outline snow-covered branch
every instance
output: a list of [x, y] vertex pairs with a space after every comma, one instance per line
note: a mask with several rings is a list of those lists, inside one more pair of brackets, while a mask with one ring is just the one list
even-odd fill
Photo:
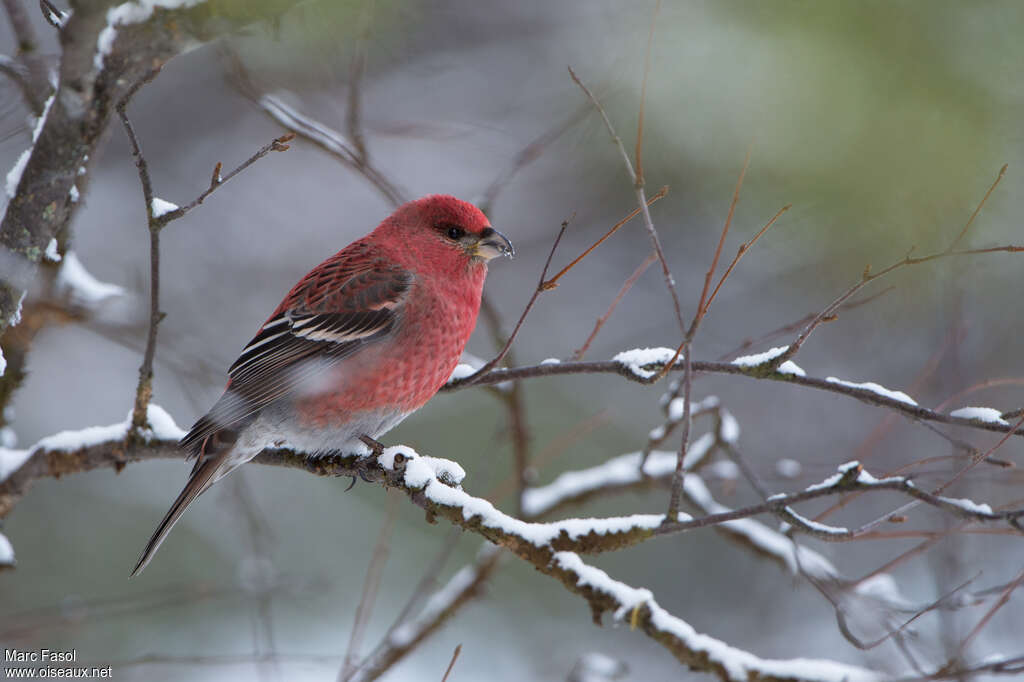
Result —
[[[657, 514], [639, 514], [623, 517], [576, 519], [530, 523], [505, 514], [484, 499], [470, 495], [460, 487], [466, 473], [453, 461], [419, 455], [406, 446], [393, 446], [374, 457], [342, 455], [311, 458], [290, 450], [265, 451], [255, 462], [299, 468], [324, 476], [356, 475], [403, 491], [432, 518], [441, 517], [506, 549], [585, 598], [596, 615], [611, 610], [664, 645], [681, 661], [718, 674], [723, 679], [804, 679], [828, 679], [836, 669], [836, 679], [872, 679], [870, 673], [827, 662], [804, 663], [764, 661], [695, 632], [686, 623], [663, 611], [647, 591], [626, 586], [582, 562], [578, 555], [614, 550], [639, 543], [657, 535], [717, 525], [779, 561], [823, 579], [835, 578], [837, 572], [828, 560], [805, 548], [796, 549], [791, 540], [749, 518], [755, 514], [770, 513], [786, 516], [794, 526], [814, 532], [816, 525], [793, 512], [790, 506], [813, 498], [860, 490], [894, 490], [971, 520], [1019, 522], [1024, 510], [994, 512], [985, 505], [943, 497], [921, 490], [905, 477], [874, 478], [855, 463], [845, 465], [832, 477], [796, 493], [773, 496], [763, 503], [732, 511], [715, 503], [699, 475], [686, 476], [686, 498], [708, 515], [696, 519], [682, 513], [674, 521]], [[148, 419], [151, 429], [141, 441], [129, 440], [130, 419], [111, 426], [64, 432], [45, 438], [28, 450], [0, 450], [0, 517], [6, 514], [33, 480], [102, 467], [122, 468], [127, 462], [181, 456], [175, 444], [183, 432], [163, 410], [151, 404]], [[609, 490], [643, 482], [638, 465], [640, 452], [616, 458], [591, 470], [567, 473], [545, 488], [534, 488], [524, 499], [527, 509], [536, 515], [599, 490]], [[646, 462], [644, 473], [651, 478], [672, 476], [676, 453], [653, 452]], [[694, 441], [687, 459], [701, 461], [714, 441], [711, 436]], [[433, 610], [421, 622], [434, 623], [433, 612], [458, 607], [439, 596]], [[460, 583], [450, 587], [453, 595], [467, 594]]]
[[[911, 419], [975, 428], [980, 430], [1024, 436], [1024, 430], [1005, 418], [995, 408], [977, 408], [967, 413], [956, 410], [950, 413], [944, 413], [921, 406], [905, 393], [889, 389], [874, 382], [855, 383], [831, 377], [823, 379], [807, 375], [801, 368], [790, 360], [773, 369], [772, 364], [781, 354], [769, 352], [752, 357], [770, 356], [757, 363], [747, 363], [748, 358], [738, 358], [732, 362], [701, 361], [693, 360], [692, 366], [694, 373], [725, 374], [738, 375], [756, 379], [767, 379], [849, 396], [867, 404], [897, 412]], [[496, 368], [475, 380], [473, 385], [491, 385], [515, 380], [581, 374], [616, 374], [629, 380], [644, 384], [653, 383], [660, 371], [670, 360], [675, 351], [668, 348], [626, 350], [610, 361], [544, 363], [510, 368]], [[450, 382], [443, 390], [458, 390], [466, 386], [458, 379]], [[672, 371], [682, 371], [678, 362], [673, 365]]]
[[9, 201], [0, 224], [0, 252], [4, 265], [0, 279], [0, 335], [16, 322], [20, 302], [51, 240], [68, 225], [78, 205], [79, 183], [86, 181], [92, 159], [115, 106], [139, 81], [179, 53], [238, 28], [275, 15], [294, 5], [296, 0], [276, 0], [262, 4], [257, 14], [245, 5], [217, 0], [143, 0], [112, 5], [105, 3], [84, 3], [62, 24], [62, 53], [53, 96], [38, 119], [31, 145], [7, 176]]

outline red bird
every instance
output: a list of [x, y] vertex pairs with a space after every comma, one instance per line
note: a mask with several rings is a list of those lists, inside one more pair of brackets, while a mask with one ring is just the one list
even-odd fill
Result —
[[196, 460], [190, 478], [148, 542], [131, 576], [141, 573], [188, 505], [217, 481], [267, 447], [288, 446], [305, 452], [354, 451], [362, 435], [377, 438], [424, 405], [450, 377], [474, 328], [487, 269], [487, 261], [499, 255], [515, 255], [510, 240], [492, 228], [484, 214], [473, 205], [450, 196], [432, 195], [403, 205], [370, 233], [317, 266], [296, 284], [231, 366], [225, 392], [205, 416], [199, 419], [179, 444]]

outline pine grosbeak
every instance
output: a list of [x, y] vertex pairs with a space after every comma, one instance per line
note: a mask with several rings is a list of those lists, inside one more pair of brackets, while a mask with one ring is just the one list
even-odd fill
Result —
[[229, 380], [223, 395], [179, 443], [196, 460], [188, 482], [149, 540], [132, 574], [141, 572], [189, 504], [220, 479], [267, 447], [288, 446], [308, 453], [356, 450], [361, 436], [377, 438], [424, 405], [449, 378], [474, 328], [489, 259], [515, 253], [509, 240], [491, 227], [481, 210], [452, 196], [432, 195], [403, 205], [370, 233], [317, 266], [295, 285], [228, 370]]

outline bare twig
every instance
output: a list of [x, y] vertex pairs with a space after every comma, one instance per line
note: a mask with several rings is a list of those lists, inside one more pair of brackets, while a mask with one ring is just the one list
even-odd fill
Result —
[[503, 169], [483, 192], [476, 205], [485, 213], [489, 215], [495, 204], [499, 195], [518, 172], [540, 157], [547, 148], [573, 126], [581, 120], [590, 110], [589, 106], [581, 106], [563, 121], [534, 139], [519, 151], [510, 164]]
[[[692, 367], [694, 373], [732, 374], [745, 376], [755, 379], [768, 379], [849, 396], [867, 404], [894, 410], [911, 419], [970, 427], [979, 430], [1001, 433], [1013, 433], [1014, 429], [1011, 424], [953, 416], [890, 397], [867, 388], [849, 385], [816, 377], [779, 372], [764, 366], [743, 366], [724, 362], [694, 361]], [[493, 385], [522, 379], [584, 374], [616, 374], [628, 380], [643, 384], [651, 384], [657, 375], [635, 373], [631, 367], [615, 361], [588, 361], [574, 362], [569, 361], [556, 364], [546, 364], [494, 369], [474, 381], [474, 385]], [[454, 380], [441, 389], [445, 391], [461, 390], [466, 387], [465, 380]], [[647, 369], [660, 369], [665, 363], [652, 363]]]
[[653, 43], [657, 17], [661, 9], [662, 1], [658, 0], [652, 15], [645, 50], [643, 75], [641, 85], [641, 92], [638, 113], [637, 134], [634, 157], [636, 161], [636, 185], [642, 187], [645, 183], [644, 169], [642, 159], [644, 132], [644, 119], [648, 78], [650, 70], [650, 64], [651, 50]]
[[992, 193], [1001, 181], [1005, 174], [1008, 168], [1008, 164], [1004, 164], [999, 171], [996, 178], [983, 197], [974, 211], [971, 215], [961, 231], [957, 236], [950, 244], [947, 251], [952, 251], [966, 235], [973, 223]]
[[363, 78], [365, 74], [367, 54], [373, 7], [373, 0], [361, 9], [358, 21], [357, 35], [353, 49], [353, 54], [350, 70], [346, 115], [346, 126], [357, 157], [365, 162], [368, 158], [368, 153], [361, 125], [361, 99]]
[[870, 265], [866, 266], [861, 276], [860, 280], [829, 305], [816, 315], [806, 327], [789, 346], [786, 352], [777, 357], [773, 361], [775, 368], [792, 358], [799, 350], [813, 332], [823, 323], [832, 320], [839, 309], [847, 300], [868, 284], [896, 270], [903, 268], [953, 256], [958, 256], [1002, 252], [1015, 253], [1024, 251], [1024, 247], [1011, 245], [973, 249], [956, 249], [957, 244], [962, 240], [980, 210], [1005, 173], [1005, 164], [996, 179], [963, 229], [950, 243], [948, 247], [942, 251], [919, 257], [912, 256], [913, 248], [909, 250], [903, 258], [873, 274]]
[[[778, 337], [798, 331], [813, 319], [817, 313], [813, 311], [798, 320], [786, 324], [755, 338], [749, 338], [732, 350], [719, 356], [717, 360], [725, 360], [736, 356], [743, 352], [752, 348], [761, 346]], [[854, 301], [849, 301], [840, 306], [839, 311], [845, 311], [852, 310], [871, 303], [896, 289], [896, 285], [890, 285], [876, 293]]]
[[[507, 427], [512, 446], [515, 479], [517, 511], [521, 513], [522, 493], [528, 483], [528, 475], [530, 434], [526, 416], [527, 406], [521, 382], [513, 382], [508, 390], [492, 392], [506, 407]], [[505, 349], [505, 358], [514, 364], [515, 360], [511, 347], [505, 348], [509, 344], [509, 337], [504, 334], [499, 313], [489, 297], [484, 295], [481, 302], [481, 312], [499, 352]]]
[[[733, 195], [724, 225], [710, 266], [705, 274], [704, 282], [694, 316], [671, 360], [657, 373], [657, 379], [668, 373], [682, 354], [684, 363], [682, 383], [683, 391], [683, 400], [682, 433], [677, 454], [676, 470], [672, 480], [666, 518], [676, 518], [682, 497], [684, 470], [684, 460], [689, 444], [691, 425], [692, 361], [692, 343], [707, 310], [709, 288], [717, 266], [733, 217], [744, 178], [750, 162], [751, 152], [749, 147], [734, 189]], [[728, 270], [723, 276], [723, 282], [728, 275]], [[767, 224], [773, 224], [774, 219]]]
[[462, 645], [460, 644], [456, 646], [454, 652], [450, 662], [445, 672], [441, 682], [447, 682], [450, 674], [461, 652]]
[[287, 133], [276, 138], [262, 147], [239, 165], [225, 175], [221, 176], [222, 164], [219, 162], [215, 165], [208, 188], [188, 204], [166, 212], [155, 219], [161, 227], [184, 216], [184, 215], [204, 202], [206, 198], [240, 173], [271, 152], [280, 152], [287, 151], [290, 147], [289, 142], [295, 138], [295, 133]]
[[984, 615], [960, 644], [957, 658], [962, 658], [971, 642], [984, 628], [990, 621], [993, 616], [1008, 602], [1012, 594], [1024, 581], [1024, 571], [1022, 571], [1012, 582], [1008, 584], [996, 602]]
[[159, 241], [160, 233], [167, 224], [181, 217], [200, 204], [211, 194], [232, 178], [272, 151], [284, 151], [289, 148], [287, 144], [295, 135], [289, 134], [274, 139], [225, 176], [221, 177], [221, 163], [217, 164], [212, 175], [209, 187], [188, 205], [157, 213], [154, 204], [155, 197], [146, 159], [142, 153], [136, 133], [126, 113], [126, 105], [137, 90], [150, 81], [160, 72], [155, 68], [136, 83], [116, 106], [116, 110], [128, 137], [132, 155], [141, 183], [150, 239], [150, 317], [146, 344], [136, 389], [132, 421], [133, 433], [136, 437], [146, 426], [147, 406], [152, 395], [153, 367], [157, 336], [157, 329], [164, 316], [160, 309], [160, 262]]
[[576, 361], [582, 360], [596, 336], [624, 297], [646, 271], [657, 259], [656, 253], [652, 251], [627, 279], [622, 286], [604, 314], [598, 318], [592, 330], [581, 347], [574, 352], [572, 359]]
[[555, 252], [572, 218], [571, 217], [561, 223], [559, 231], [553, 243], [541, 272], [540, 279], [524, 310], [501, 351], [493, 358], [471, 375], [459, 381], [460, 385], [470, 386], [489, 374], [505, 357], [512, 345], [527, 316], [541, 293], [550, 287], [545, 287], [547, 272]]
[[17, 48], [19, 54], [34, 52], [39, 45], [31, 21], [20, 0], [3, 0], [5, 11], [18, 44]]
[[569, 72], [572, 79], [580, 88], [600, 115], [609, 134], [619, 150], [628, 174], [634, 186], [639, 206], [643, 214], [644, 223], [653, 247], [661, 264], [664, 280], [673, 302], [674, 310], [681, 333], [685, 333], [685, 327], [674, 279], [666, 259], [656, 230], [647, 207], [647, 200], [643, 185], [638, 183], [638, 178], [621, 139], [615, 131], [603, 107], [597, 98], [579, 78], [570, 66]]
[[[585, 258], [594, 250], [607, 239], [633, 218], [640, 213], [641, 209], [637, 207], [625, 217], [616, 223], [603, 235], [593, 244], [587, 248], [578, 256], [548, 280], [542, 283], [542, 286], [545, 290], [554, 288], [558, 286], [558, 280]], [[651, 204], [667, 195], [668, 190], [667, 186], [661, 189], [647, 200], [647, 205]]]
[[152, 395], [153, 365], [155, 353], [158, 326], [163, 317], [159, 309], [160, 301], [160, 264], [159, 237], [162, 226], [154, 217], [153, 190], [146, 160], [142, 152], [134, 129], [126, 113], [127, 103], [137, 90], [157, 76], [158, 70], [152, 70], [135, 84], [115, 107], [130, 143], [132, 156], [136, 166], [142, 188], [150, 240], [150, 306], [149, 325], [146, 344], [136, 389], [132, 419], [132, 433], [137, 435], [148, 426], [147, 415], [149, 402]]
[[729, 276], [739, 261], [772, 225], [787, 211], [793, 206], [789, 204], [779, 210], [754, 236], [750, 241], [742, 243], [739, 247], [736, 255], [725, 271], [703, 306], [701, 314], [705, 316], [707, 312], [722, 286]]

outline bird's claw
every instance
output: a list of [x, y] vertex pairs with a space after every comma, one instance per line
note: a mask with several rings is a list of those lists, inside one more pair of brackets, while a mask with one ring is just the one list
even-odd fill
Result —
[[367, 435], [364, 434], [358, 437], [372, 452], [377, 458], [382, 455], [384, 450], [383, 444]]

